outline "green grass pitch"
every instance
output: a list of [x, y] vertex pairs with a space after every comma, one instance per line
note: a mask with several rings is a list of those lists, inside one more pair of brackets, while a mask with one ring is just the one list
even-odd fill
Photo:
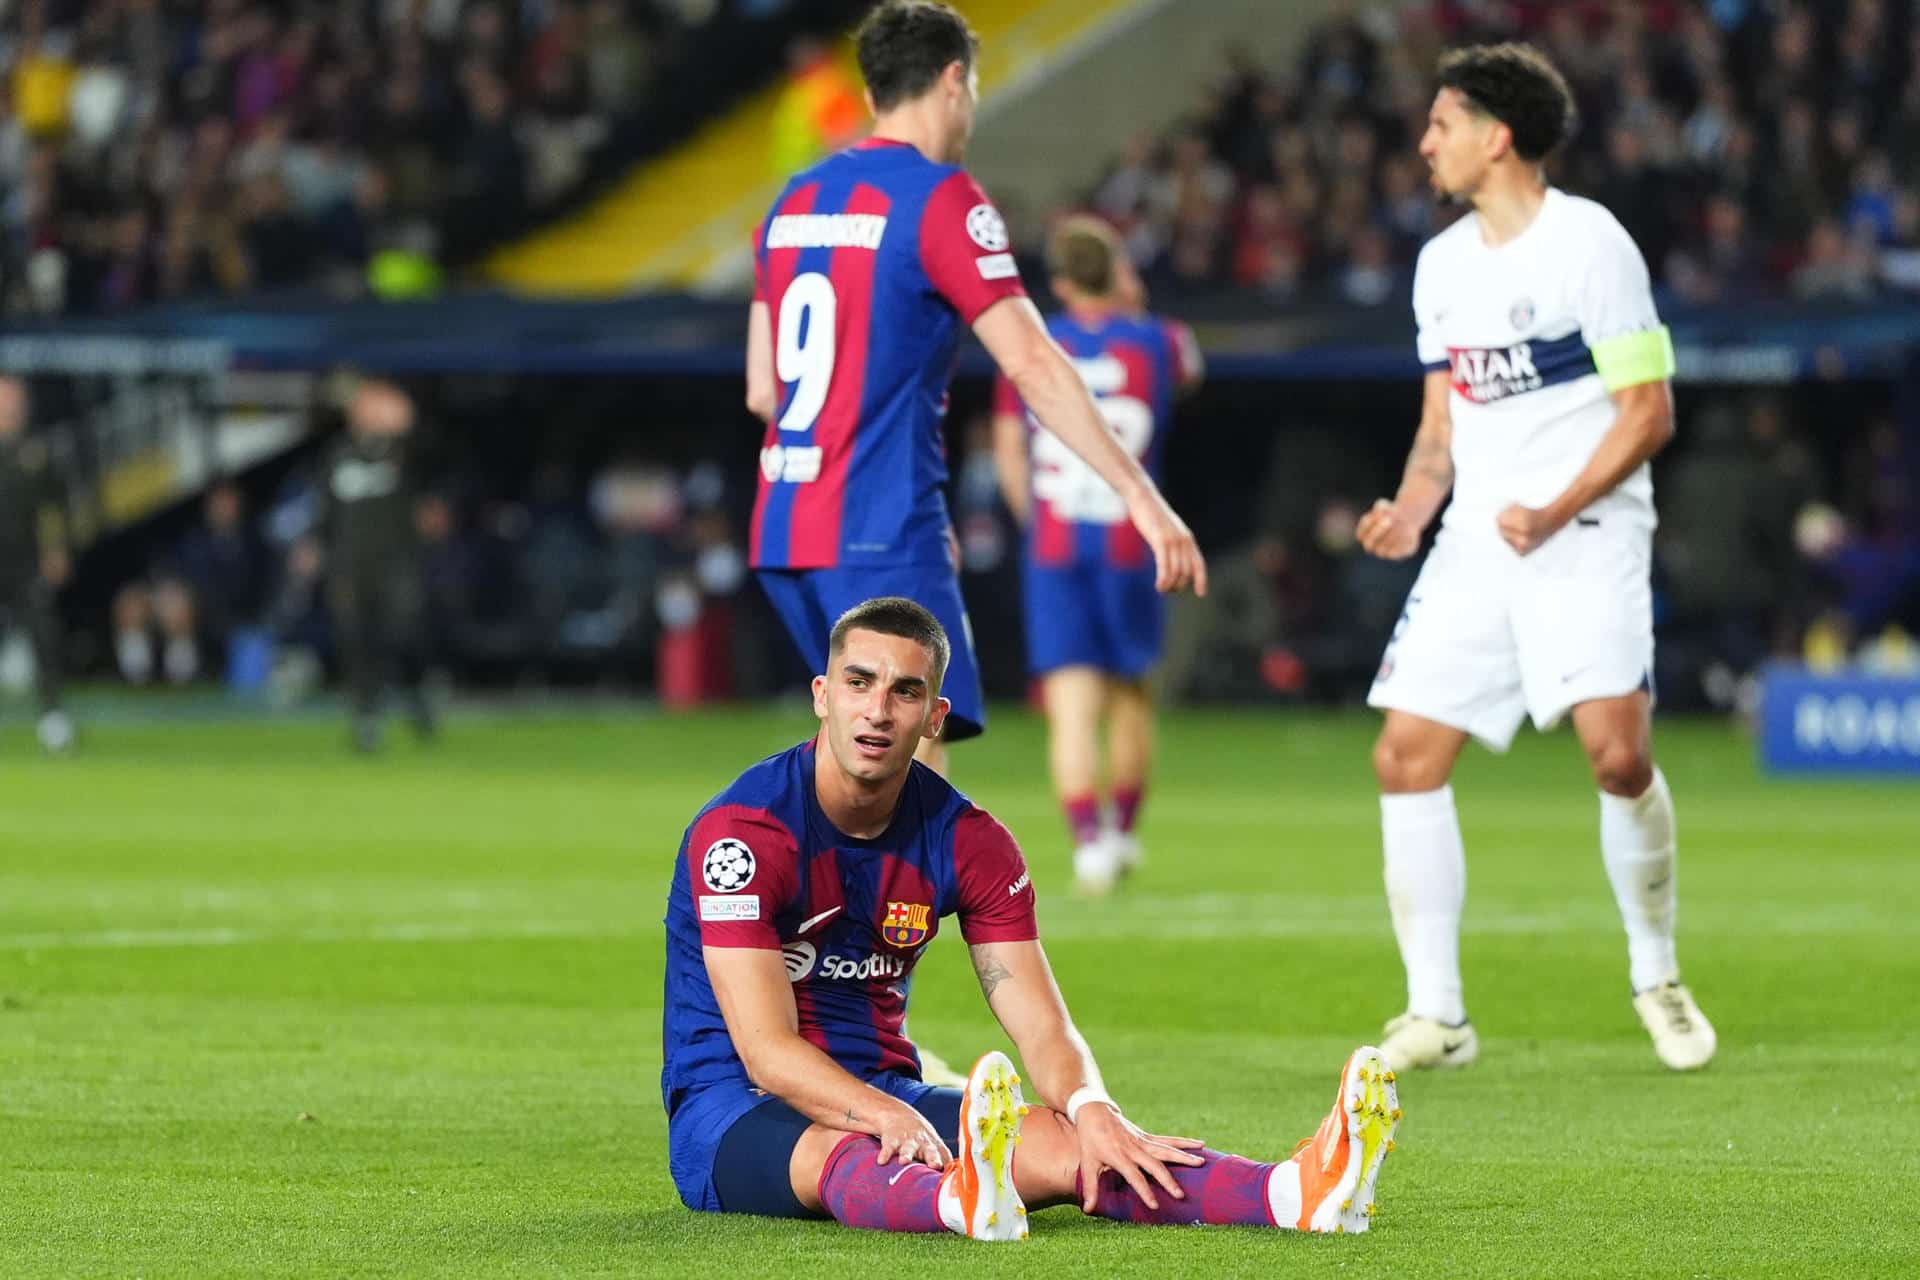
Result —
[[[1915, 1056], [1920, 1049], [1920, 787], [1907, 783], [1785, 783], [1758, 776], [1748, 746], [1722, 725], [1663, 721], [1657, 738], [1681, 818], [1681, 960], [1722, 1041], [1718, 1061], [1694, 1078], [1660, 1070], [1627, 1001], [1624, 943], [1597, 854], [1595, 795], [1570, 737], [1524, 737], [1507, 760], [1471, 751], [1456, 780], [1471, 870], [1463, 961], [1483, 1059], [1466, 1072], [1404, 1078], [1401, 1146], [1382, 1177], [1378, 1226], [1365, 1238], [1116, 1226], [1061, 1207], [1036, 1215], [1030, 1243], [999, 1247], [687, 1213], [668, 1182], [657, 1081], [663, 892], [680, 831], [697, 806], [749, 762], [806, 734], [806, 711], [791, 706], [674, 717], [636, 711], [465, 715], [428, 751], [398, 735], [380, 760], [349, 758], [335, 721], [98, 723], [74, 759], [42, 760], [16, 715], [0, 738], [0, 1275], [440, 1275], [883, 1276], [1380, 1275], [1896, 1276], [1920, 1274]], [[1121, 1100], [1140, 1121], [1255, 1156], [1282, 1156], [1319, 1121], [1344, 1054], [1399, 1009], [1403, 987], [1382, 896], [1375, 802], [1366, 763], [1372, 719], [1276, 713], [1172, 716], [1144, 827], [1151, 865], [1115, 900], [1088, 904], [1066, 895], [1067, 842], [1045, 788], [1040, 726], [1004, 710], [986, 742], [955, 749], [957, 780], [1023, 838], [1041, 894], [1041, 924], [1066, 994]], [[1003, 1043], [951, 936], [928, 953], [914, 991], [915, 1034], [956, 1062]]]

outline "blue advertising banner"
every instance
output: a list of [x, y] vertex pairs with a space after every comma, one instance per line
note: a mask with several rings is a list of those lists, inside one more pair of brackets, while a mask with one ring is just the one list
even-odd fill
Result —
[[1911, 774], [1920, 778], [1920, 677], [1898, 677], [1851, 673], [1815, 673], [1794, 664], [1775, 664], [1763, 676], [1761, 754], [1766, 769], [1779, 772]]

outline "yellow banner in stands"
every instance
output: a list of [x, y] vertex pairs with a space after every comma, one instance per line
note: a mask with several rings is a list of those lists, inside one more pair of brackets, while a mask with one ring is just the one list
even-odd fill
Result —
[[[804, 145], [794, 142], [796, 110], [831, 119], [830, 87], [808, 86], [803, 103], [783, 84], [758, 93], [706, 127], [678, 149], [639, 168], [583, 211], [494, 253], [484, 267], [489, 280], [508, 289], [539, 296], [608, 296], [697, 286], [720, 261], [744, 247]], [[990, 110], [994, 95], [1037, 71], [1122, 14], [1153, 0], [957, 0], [956, 4], [982, 38], [981, 87]], [[837, 54], [858, 93], [848, 47]]]

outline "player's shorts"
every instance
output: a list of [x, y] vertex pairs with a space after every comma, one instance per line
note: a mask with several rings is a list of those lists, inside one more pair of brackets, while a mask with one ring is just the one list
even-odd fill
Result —
[[1024, 577], [1025, 627], [1029, 670], [1037, 676], [1069, 666], [1090, 666], [1117, 678], [1132, 680], [1142, 677], [1159, 661], [1163, 646], [1165, 610], [1152, 570], [1117, 570], [1095, 566], [1051, 566], [1027, 562]]
[[[669, 1119], [670, 1168], [678, 1193], [691, 1210], [793, 1218], [821, 1216], [804, 1208], [792, 1191], [790, 1172], [791, 1153], [812, 1122], [782, 1100], [743, 1084], [712, 1085], [679, 1102]], [[885, 1072], [867, 1082], [913, 1107], [925, 1117], [950, 1150], [957, 1150], [961, 1091], [931, 1085], [904, 1075]]]
[[1443, 529], [1408, 598], [1367, 699], [1374, 707], [1399, 710], [1467, 732], [1495, 751], [1506, 751], [1525, 716], [1546, 731], [1580, 703], [1652, 689], [1653, 636], [1650, 579], [1651, 535], [1644, 525], [1620, 514], [1581, 517], [1524, 558], [1497, 537]]
[[921, 565], [757, 571], [758, 582], [814, 673], [825, 673], [830, 632], [841, 614], [870, 598], [901, 595], [929, 609], [947, 632], [952, 653], [940, 693], [952, 703], [942, 738], [948, 741], [964, 740], [982, 733], [986, 722], [984, 698], [970, 627], [954, 569], [945, 563]]

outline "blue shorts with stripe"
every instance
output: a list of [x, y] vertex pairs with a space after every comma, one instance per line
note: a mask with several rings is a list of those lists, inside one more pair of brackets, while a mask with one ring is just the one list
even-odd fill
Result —
[[954, 742], [983, 733], [986, 721], [983, 690], [971, 632], [955, 571], [948, 563], [795, 570], [763, 569], [756, 572], [762, 589], [814, 673], [825, 673], [831, 628], [843, 613], [870, 598], [901, 595], [929, 609], [947, 632], [952, 653], [940, 693], [952, 703], [943, 737]]
[[[742, 1083], [715, 1084], [669, 1101], [669, 1168], [682, 1201], [691, 1209], [707, 1212], [734, 1212], [776, 1217], [812, 1217], [793, 1194], [789, 1169], [792, 1152], [811, 1122], [781, 1099]], [[898, 1073], [882, 1073], [866, 1082], [919, 1110], [951, 1150], [957, 1150], [961, 1091], [932, 1085]]]
[[1029, 560], [1024, 571], [1024, 607], [1029, 671], [1038, 676], [1069, 666], [1090, 666], [1117, 678], [1132, 680], [1144, 676], [1161, 658], [1164, 629], [1164, 601], [1155, 587], [1154, 569], [1120, 570], [1088, 565], [1043, 565]]

